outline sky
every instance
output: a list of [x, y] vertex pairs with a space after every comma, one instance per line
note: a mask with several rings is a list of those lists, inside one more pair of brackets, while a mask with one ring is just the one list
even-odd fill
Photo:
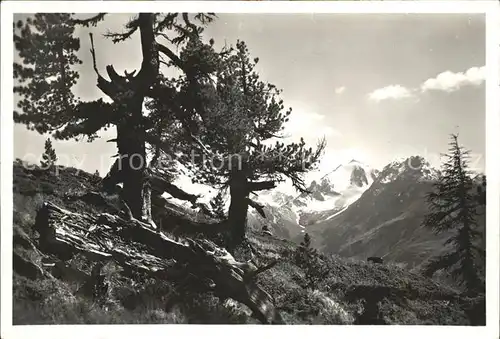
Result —
[[[252, 56], [259, 57], [258, 71], [262, 79], [272, 83], [283, 90], [282, 98], [286, 107], [292, 107], [293, 111], [285, 132], [291, 141], [302, 137], [313, 146], [320, 137], [326, 136], [327, 148], [320, 166], [324, 171], [330, 171], [337, 165], [354, 159], [380, 169], [391, 161], [414, 155], [422, 155], [435, 166], [439, 166], [439, 154], [447, 151], [450, 133], [459, 133], [459, 142], [472, 152], [472, 167], [479, 170], [484, 169], [485, 139], [485, 20], [483, 15], [445, 14], [222, 14], [204, 32], [205, 39], [214, 38], [217, 46], [236, 43], [238, 39], [246, 41]], [[120, 31], [130, 15], [114, 14], [97, 27], [79, 30], [82, 45], [78, 55], [84, 62], [80, 69], [80, 80], [74, 90], [83, 100], [93, 100], [103, 96], [96, 86], [96, 76], [92, 68], [88, 33], [93, 31], [94, 35], [98, 69], [104, 75], [106, 65], [113, 64], [118, 71], [139, 69], [141, 60], [138, 35], [121, 44], [114, 44], [101, 36], [108, 31]], [[104, 175], [113, 161], [109, 157], [117, 152], [114, 144], [105, 141], [114, 137], [113, 130], [102, 133], [102, 138], [90, 143], [69, 141], [53, 143], [61, 163], [93, 172], [97, 169]], [[30, 131], [21, 125], [14, 125], [14, 156], [30, 161], [38, 161], [46, 137]]]

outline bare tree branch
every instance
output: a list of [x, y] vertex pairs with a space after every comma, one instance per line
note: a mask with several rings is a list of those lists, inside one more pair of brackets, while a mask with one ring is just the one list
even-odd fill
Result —
[[247, 198], [248, 204], [248, 205], [252, 207], [264, 218], [266, 218], [266, 216], [264, 210], [264, 205], [260, 204], [249, 198]]
[[181, 69], [183, 69], [183, 65], [184, 66], [181, 60], [180, 59], [174, 52], [164, 45], [157, 43], [157, 45], [158, 51], [164, 54], [172, 61], [175, 66]]
[[91, 48], [90, 51], [92, 56], [93, 62], [93, 68], [95, 72], [98, 76], [98, 77], [102, 77], [101, 76], [98, 70], [96, 63], [96, 57], [94, 44], [93, 35], [92, 33], [89, 33], [90, 40], [91, 44]]
[[276, 188], [276, 182], [271, 180], [270, 181], [254, 182], [252, 182], [248, 183], [249, 189], [250, 192], [265, 190]]

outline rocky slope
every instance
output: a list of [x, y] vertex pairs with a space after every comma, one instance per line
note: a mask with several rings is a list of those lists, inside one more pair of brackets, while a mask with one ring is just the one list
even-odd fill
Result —
[[341, 214], [333, 218], [316, 223], [309, 231], [321, 240], [319, 245], [325, 252], [334, 252], [344, 256], [363, 258], [371, 256], [383, 256], [386, 260], [406, 263], [412, 267], [424, 261], [440, 247], [447, 235], [437, 237], [428, 230], [420, 226], [424, 216], [427, 212], [425, 196], [431, 189], [437, 173], [423, 164], [408, 165], [412, 162], [416, 163], [422, 160], [418, 158], [389, 164], [381, 172], [374, 182], [355, 203], [350, 206]]
[[[87, 255], [71, 243], [78, 242], [78, 236], [72, 240], [71, 235], [92, 233], [96, 226], [91, 222], [87, 225], [84, 218], [77, 218], [79, 225], [74, 226], [75, 215], [88, 215], [90, 219], [104, 214], [120, 216], [120, 208], [87, 193], [99, 190], [99, 178], [74, 169], [61, 169], [59, 176], [37, 169], [27, 169], [17, 162], [14, 167], [13, 311], [14, 324], [135, 323], [259, 323], [245, 305], [209, 290], [199, 289], [191, 283], [178, 284], [171, 273], [184, 264], [168, 258], [165, 251], [163, 259], [149, 253], [153, 249], [139, 244], [120, 242], [120, 250], [129, 260], [134, 252], [138, 255], [125, 269], [117, 251], [111, 260], [105, 261], [99, 276], [108, 288], [98, 303], [85, 287], [94, 273], [96, 257]], [[484, 300], [465, 298], [449, 287], [392, 265], [379, 265], [332, 256], [321, 255], [320, 260], [329, 273], [314, 290], [304, 287], [305, 271], [295, 263], [296, 245], [289, 241], [251, 231], [248, 238], [262, 261], [276, 260], [278, 264], [258, 276], [256, 283], [270, 294], [281, 323], [290, 324], [343, 324], [366, 323], [367, 310], [375, 314], [377, 323], [396, 324], [465, 324], [481, 322], [473, 316], [484, 314]], [[40, 233], [33, 226], [47, 219], [36, 214], [47, 201], [67, 211], [69, 218], [58, 218], [65, 226], [54, 224], [56, 228], [70, 232], [55, 234], [60, 239], [67, 239], [73, 250], [58, 253], [41, 245]], [[104, 227], [105, 231], [91, 236], [92, 242], [106, 243], [119, 240], [112, 229]], [[149, 263], [155, 261], [165, 274], [146, 274]], [[172, 235], [162, 234], [163, 241], [178, 241], [182, 243], [182, 239], [173, 240]], [[84, 250], [90, 244], [80, 244]]]

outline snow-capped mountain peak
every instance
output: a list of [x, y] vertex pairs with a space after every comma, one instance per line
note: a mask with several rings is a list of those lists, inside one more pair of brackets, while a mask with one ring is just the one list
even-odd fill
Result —
[[339, 164], [332, 170], [326, 173], [313, 172], [306, 176], [307, 187], [308, 193], [296, 193], [291, 187], [291, 182], [286, 185], [282, 185], [272, 191], [260, 192], [256, 199], [260, 202], [284, 212], [286, 210], [290, 218], [300, 226], [303, 220], [306, 215], [327, 213], [327, 217], [343, 210], [356, 201], [370, 186], [374, 182], [376, 171], [369, 166], [355, 160], [352, 160], [347, 163]]
[[411, 156], [411, 157], [392, 162], [385, 166], [378, 176], [377, 180], [381, 183], [386, 183], [398, 180], [412, 178], [418, 180], [436, 180], [439, 176], [440, 171], [434, 168], [421, 156]]
[[374, 171], [371, 167], [353, 159], [346, 164], [340, 164], [332, 171], [323, 176], [320, 181], [321, 186], [328, 184], [337, 192], [340, 193], [351, 187], [358, 187], [360, 188], [371, 185], [374, 179], [373, 175]]
[[[249, 227], [259, 229], [264, 225], [273, 225], [273, 230], [282, 236], [291, 239], [298, 236], [309, 226], [339, 217], [348, 211], [350, 207], [355, 206], [361, 197], [373, 195], [375, 191], [391, 186], [386, 183], [397, 182], [409, 183], [419, 181], [431, 181], [439, 177], [439, 171], [433, 168], [421, 157], [418, 156], [392, 162], [379, 171], [364, 163], [353, 159], [348, 162], [336, 165], [329, 171], [315, 171], [307, 174], [305, 180], [308, 193], [298, 193], [289, 181], [279, 183], [275, 189], [257, 192], [251, 195], [252, 199], [264, 205], [266, 218], [262, 218], [254, 209], [249, 208]], [[199, 202], [209, 205], [211, 199], [217, 194], [218, 190], [205, 185], [191, 183], [190, 177], [194, 174], [188, 169], [177, 163], [177, 169], [180, 174], [175, 182], [178, 186], [191, 193], [201, 194]], [[165, 194], [165, 198], [176, 204], [192, 208], [189, 203], [180, 201]], [[223, 198], [227, 212], [230, 199], [227, 191]]]

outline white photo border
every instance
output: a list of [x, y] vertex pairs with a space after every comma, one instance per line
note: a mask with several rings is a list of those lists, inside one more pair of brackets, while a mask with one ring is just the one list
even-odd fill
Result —
[[[240, 335], [256, 337], [303, 337], [313, 336], [319, 338], [333, 337], [342, 338], [427, 338], [479, 338], [494, 339], [499, 338], [499, 275], [500, 257], [499, 246], [500, 232], [500, 156], [498, 149], [500, 145], [500, 56], [499, 52], [500, 38], [500, 9], [498, 1], [324, 1], [320, 2], [304, 1], [90, 1], [3, 1], [1, 5], [1, 134], [1, 180], [0, 184], [1, 196], [1, 338], [8, 339], [35, 338], [39, 337], [56, 338], [155, 338], [197, 336], [208, 338], [234, 337]], [[62, 12], [81, 13], [190, 12], [243, 13], [431, 13], [484, 13], [486, 18], [486, 173], [488, 178], [487, 207], [487, 325], [482, 327], [450, 326], [337, 326], [283, 325], [263, 326], [241, 325], [237, 326], [223, 325], [38, 325], [12, 326], [12, 226], [13, 194], [12, 190], [13, 138], [13, 50], [12, 27], [14, 13], [34, 13], [38, 12]]]

